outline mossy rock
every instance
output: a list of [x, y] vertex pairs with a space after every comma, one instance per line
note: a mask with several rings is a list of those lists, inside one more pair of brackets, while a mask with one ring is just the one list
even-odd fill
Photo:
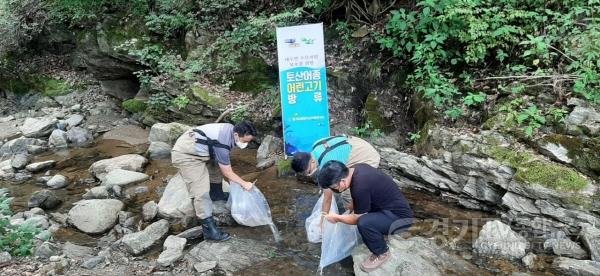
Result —
[[580, 191], [588, 185], [588, 180], [582, 176], [575, 170], [566, 166], [541, 159], [529, 153], [501, 147], [495, 146], [488, 148], [486, 153], [501, 163], [510, 166], [516, 170], [514, 177], [516, 181], [529, 184], [538, 184], [558, 191], [573, 192]]
[[385, 132], [391, 131], [390, 127], [391, 123], [382, 116], [380, 110], [380, 104], [375, 95], [371, 94], [367, 98], [365, 104], [365, 114], [366, 120], [371, 122], [374, 129], [379, 129]]
[[[553, 134], [543, 137], [538, 143], [538, 147], [540, 148], [540, 152], [545, 153], [555, 159], [557, 158], [545, 149], [548, 144], [553, 144], [558, 145], [567, 150], [566, 157], [568, 157], [568, 163], [582, 172], [598, 179], [600, 178], [600, 138], [585, 139], [576, 137], [558, 134]], [[565, 160], [561, 160], [560, 161], [565, 162]]]
[[0, 79], [0, 90], [10, 91], [17, 94], [24, 94], [29, 92], [36, 91], [43, 93], [46, 96], [52, 97], [69, 94], [79, 87], [68, 84], [66, 81], [40, 75], [27, 75], [14, 78]]
[[292, 159], [290, 158], [286, 159], [282, 159], [277, 161], [276, 163], [278, 174], [280, 177], [287, 176], [293, 176], [295, 173], [292, 168], [291, 165]]
[[198, 86], [191, 87], [193, 96], [208, 105], [211, 106], [219, 108], [225, 106], [225, 102], [220, 98], [215, 96], [210, 95], [209, 91], [206, 89], [202, 87]]
[[241, 60], [240, 65], [242, 71], [236, 74], [233, 79], [233, 83], [230, 87], [231, 90], [251, 93], [255, 94], [263, 92], [266, 90], [275, 86], [277, 81], [277, 76], [275, 70], [266, 64], [262, 59], [251, 57]]
[[147, 105], [144, 101], [134, 99], [130, 99], [122, 102], [122, 107], [126, 110], [132, 113], [137, 113], [146, 111]]

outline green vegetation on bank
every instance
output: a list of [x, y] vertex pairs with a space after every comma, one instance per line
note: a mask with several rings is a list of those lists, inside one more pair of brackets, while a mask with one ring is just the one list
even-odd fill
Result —
[[18, 226], [10, 224], [8, 217], [13, 214], [11, 213], [10, 206], [11, 199], [6, 196], [5, 191], [0, 191], [0, 251], [9, 253], [14, 256], [24, 256], [31, 255], [35, 244], [36, 235], [40, 234], [41, 230], [27, 223], [24, 223]]

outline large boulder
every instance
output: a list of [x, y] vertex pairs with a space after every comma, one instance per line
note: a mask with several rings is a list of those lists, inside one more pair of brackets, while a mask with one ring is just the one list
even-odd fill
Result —
[[9, 140], [15, 139], [16, 138], [20, 136], [21, 132], [17, 126], [19, 125], [14, 121], [9, 121], [3, 122], [0, 118], [0, 129], [4, 130], [0, 133], [0, 141]]
[[36, 138], [47, 137], [53, 130], [57, 122], [56, 118], [46, 117], [39, 118], [27, 118], [24, 123], [20, 128], [21, 131], [25, 137]]
[[570, 114], [566, 117], [565, 122], [566, 127], [569, 134], [576, 135], [585, 134], [591, 136], [598, 136], [600, 133], [600, 113], [590, 107], [582, 106], [576, 106]]
[[185, 183], [180, 175], [178, 173], [170, 179], [166, 187], [158, 204], [158, 212], [161, 217], [173, 219], [182, 219], [188, 217], [194, 217], [195, 215], [191, 200]]
[[17, 153], [28, 152], [28, 146], [42, 146], [46, 144], [43, 140], [32, 138], [21, 137], [16, 139], [11, 140], [1, 146], [0, 151], [0, 156], [7, 154], [13, 154]]
[[168, 237], [165, 241], [163, 245], [163, 252], [159, 256], [157, 260], [158, 264], [165, 267], [169, 266], [183, 257], [183, 251], [187, 242], [185, 238], [178, 237], [173, 235]]
[[119, 126], [105, 133], [102, 138], [105, 139], [117, 140], [125, 142], [131, 145], [140, 145], [148, 143], [149, 131], [134, 125], [126, 125], [122, 126]]
[[19, 153], [15, 155], [14, 155], [12, 159], [11, 160], [11, 166], [15, 169], [19, 170], [24, 168], [31, 162], [32, 158], [28, 153]]
[[163, 142], [168, 144], [172, 146], [175, 142], [183, 133], [191, 128], [190, 126], [178, 123], [155, 123], [151, 128], [150, 133], [148, 139], [149, 142]]
[[48, 141], [49, 145], [53, 146], [57, 148], [64, 148], [68, 147], [68, 142], [67, 133], [64, 131], [59, 129], [55, 129], [50, 136]]
[[94, 138], [92, 134], [89, 130], [79, 127], [73, 127], [67, 131], [67, 138], [70, 143], [76, 146], [83, 146], [87, 145], [92, 142]]
[[266, 168], [270, 166], [274, 165], [277, 159], [277, 154], [282, 152], [283, 148], [283, 142], [281, 138], [270, 136], [272, 135], [267, 135], [263, 140], [257, 152], [257, 168], [262, 169]]
[[472, 264], [455, 255], [450, 253], [436, 245], [434, 241], [419, 237], [414, 237], [407, 239], [391, 236], [389, 243], [391, 257], [385, 264], [376, 270], [370, 273], [363, 272], [360, 268], [360, 263], [372, 254], [364, 244], [359, 246], [353, 250], [352, 256], [354, 263], [354, 271], [357, 276], [366, 275], [379, 275], [383, 276], [392, 275], [406, 276], [411, 275], [442, 275], [446, 274], [459, 275], [482, 275], [481, 271]]
[[122, 239], [121, 242], [125, 247], [128, 252], [133, 255], [139, 255], [147, 251], [151, 247], [156, 244], [168, 233], [169, 227], [169, 222], [166, 220], [161, 220], [152, 224], [147, 227], [142, 231], [125, 235]]
[[151, 160], [166, 159], [170, 159], [172, 146], [171, 145], [164, 142], [151, 142], [149, 147], [147, 151], [148, 156]]
[[68, 213], [68, 222], [83, 232], [90, 234], [97, 234], [105, 232], [114, 226], [117, 221], [119, 212], [123, 209], [124, 205], [121, 201], [114, 199], [93, 199], [91, 200], [83, 200], [75, 203], [73, 208]]
[[545, 250], [550, 251], [556, 255], [570, 258], [579, 259], [586, 259], [588, 256], [587, 252], [578, 244], [566, 238], [561, 238], [557, 239], [553, 238], [545, 241], [543, 246]]
[[582, 224], [581, 227], [582, 229], [580, 233], [580, 237], [582, 242], [589, 252], [593, 261], [600, 262], [600, 229], [597, 228], [589, 224]]
[[143, 173], [132, 171], [120, 169], [116, 169], [110, 171], [106, 174], [105, 179], [102, 183], [102, 185], [110, 187], [115, 185], [122, 186], [133, 184], [145, 181], [145, 180], [149, 179], [149, 176]]
[[186, 254], [185, 258], [190, 265], [198, 263], [216, 261], [218, 266], [227, 273], [234, 273], [243, 269], [268, 260], [268, 252], [276, 250], [276, 248], [267, 245], [263, 242], [247, 239], [232, 237], [229, 241], [222, 243], [217, 243], [205, 241], [198, 244]]
[[28, 207], [33, 208], [38, 207], [46, 210], [55, 208], [63, 202], [53, 191], [47, 190], [42, 190], [33, 193], [28, 202]]
[[107, 159], [101, 160], [92, 164], [89, 171], [99, 179], [104, 180], [107, 173], [111, 171], [116, 169], [120, 169], [132, 171], [141, 172], [144, 166], [148, 161], [145, 157], [135, 154], [129, 154]]
[[580, 260], [572, 259], [564, 257], [559, 257], [554, 260], [553, 265], [557, 270], [565, 275], [591, 276], [595, 276], [600, 275], [600, 262], [593, 261], [587, 260]]
[[473, 245], [474, 252], [481, 255], [485, 255], [509, 259], [520, 259], [525, 256], [527, 247], [529, 245], [526, 239], [515, 232], [507, 225], [497, 220], [486, 223], [483, 227], [479, 234], [479, 236]]

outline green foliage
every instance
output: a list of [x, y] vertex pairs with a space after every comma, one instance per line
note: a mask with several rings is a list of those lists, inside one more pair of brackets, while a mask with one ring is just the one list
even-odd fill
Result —
[[519, 126], [523, 126], [523, 130], [527, 137], [532, 137], [535, 132], [542, 126], [546, 124], [546, 119], [544, 115], [540, 109], [535, 105], [531, 105], [525, 108], [525, 103], [522, 98], [518, 98], [511, 101], [500, 106], [498, 111], [506, 114], [505, 122], [507, 126], [514, 125], [514, 123]]
[[487, 153], [502, 163], [510, 166], [516, 169], [514, 177], [517, 181], [525, 183], [542, 185], [560, 191], [578, 191], [587, 186], [588, 182], [585, 178], [578, 174], [575, 170], [562, 165], [557, 164], [537, 158], [529, 153], [517, 151], [511, 149], [499, 147], [491, 147]]
[[149, 14], [145, 18], [146, 25], [150, 31], [160, 35], [164, 38], [173, 38], [181, 35], [195, 23], [195, 16], [192, 11], [193, 6], [187, 1], [181, 0], [158, 0], [156, 3], [156, 9]]
[[[419, 0], [414, 10], [402, 9], [394, 11], [386, 25], [385, 34], [379, 38], [379, 44], [398, 58], [409, 61], [415, 68], [406, 85], [415, 89], [433, 102], [438, 109], [451, 111], [447, 115], [457, 115], [457, 100], [462, 99], [465, 106], [476, 106], [480, 99], [474, 91], [480, 89], [476, 81], [459, 77], [466, 72], [476, 72], [477, 77], [482, 77], [489, 72], [503, 73], [514, 77], [499, 78], [497, 86], [504, 87], [504, 83], [516, 81], [509, 90], [513, 93], [521, 93], [527, 85], [552, 86], [547, 80], [556, 80], [573, 84], [571, 89], [593, 102], [598, 102], [600, 98], [600, 23], [594, 16], [600, 12], [599, 1], [565, 1], [560, 3], [535, 0], [504, 0], [492, 1], [470, 0]], [[556, 72], [562, 72], [560, 76], [552, 77]]]
[[481, 92], [476, 94], [471, 93], [467, 93], [469, 94], [463, 98], [463, 104], [470, 107], [471, 106], [479, 105], [480, 104], [485, 102], [487, 95]]
[[408, 133], [409, 137], [408, 135], [409, 140], [413, 143], [417, 143], [421, 138], [421, 136], [420, 132], [412, 133], [414, 132], [410, 132]]
[[143, 101], [134, 99], [130, 99], [122, 102], [122, 107], [129, 112], [133, 113], [137, 113], [145, 111], [147, 107], [147, 104]]
[[170, 97], [167, 94], [163, 93], [157, 93], [150, 95], [150, 96], [147, 102], [148, 107], [152, 110], [157, 111], [163, 111], [170, 105], [171, 101]]
[[80, 26], [92, 26], [99, 22], [106, 13], [118, 11], [121, 12], [126, 12], [129, 14], [139, 16], [147, 13], [149, 9], [148, 0], [56, 0], [52, 1], [48, 1], [51, 16], [55, 20], [68, 23], [71, 25]]
[[335, 30], [337, 31], [344, 45], [344, 47], [348, 50], [352, 50], [356, 47], [352, 44], [351, 37], [352, 39], [352, 31], [348, 23], [349, 22], [341, 21], [337, 21], [334, 25]]
[[373, 127], [373, 123], [369, 120], [370, 121], [365, 122], [363, 126], [359, 127], [355, 127], [351, 129], [351, 132], [355, 135], [359, 137], [366, 138], [375, 139], [373, 138], [383, 137], [383, 133], [380, 129], [376, 128]]
[[190, 99], [185, 95], [181, 95], [171, 101], [171, 104], [176, 107], [180, 110], [186, 108], [190, 101]]
[[24, 45], [38, 36], [44, 28], [48, 16], [42, 0], [2, 0], [0, 3], [0, 38], [0, 70], [5, 71], [11, 71], [9, 62], [7, 59], [9, 54], [13, 54], [17, 55], [23, 52]]
[[318, 15], [328, 10], [332, 2], [332, 0], [306, 0], [304, 3], [304, 7], [312, 11], [313, 13]]
[[555, 121], [553, 122], [564, 123], [565, 121], [566, 116], [569, 112], [563, 108], [559, 108], [551, 107], [552, 108], [548, 109], [548, 115]]
[[5, 251], [15, 256], [24, 256], [31, 255], [35, 244], [35, 237], [42, 231], [38, 228], [34, 227], [29, 224], [25, 223], [19, 226], [11, 225], [8, 218], [12, 213], [10, 210], [10, 199], [4, 193], [0, 195], [0, 212], [2, 216], [0, 216], [0, 251]]
[[231, 112], [231, 119], [233, 123], [237, 124], [245, 120], [249, 117], [249, 114], [246, 106], [241, 106]]

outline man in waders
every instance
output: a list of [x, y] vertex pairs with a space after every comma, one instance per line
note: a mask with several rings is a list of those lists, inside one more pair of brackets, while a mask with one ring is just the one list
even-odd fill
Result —
[[[302, 152], [297, 152], [294, 156], [291, 166], [295, 172], [312, 177], [315, 181], [319, 175], [319, 170], [326, 163], [331, 160], [336, 160], [350, 167], [362, 163], [370, 165], [371, 167], [378, 168], [380, 161], [380, 155], [373, 146], [366, 141], [360, 138], [352, 136], [338, 135], [340, 136], [332, 136], [321, 139], [315, 142], [310, 153]], [[328, 189], [324, 189], [324, 198], [322, 208], [322, 212], [325, 214], [329, 212], [333, 195], [332, 191]], [[344, 205], [348, 210], [352, 210], [352, 199], [349, 189], [341, 194]]]
[[323, 165], [318, 178], [318, 183], [321, 188], [331, 190], [337, 193], [350, 191], [354, 206], [354, 214], [329, 214], [324, 217], [331, 223], [341, 223], [356, 225], [363, 241], [372, 254], [359, 265], [364, 272], [370, 272], [380, 267], [390, 258], [389, 248], [384, 238], [385, 235], [399, 234], [409, 229], [413, 221], [413, 212], [408, 202], [393, 179], [381, 171], [366, 164], [358, 164], [348, 168], [343, 163], [332, 160]]
[[187, 131], [178, 138], [172, 150], [172, 162], [185, 182], [195, 210], [196, 216], [201, 219], [204, 237], [208, 240], [224, 241], [230, 238], [229, 234], [218, 229], [212, 215], [213, 206], [211, 200], [227, 200], [227, 195], [223, 193], [222, 187], [223, 175], [229, 180], [240, 184], [244, 189], [250, 190], [254, 183], [245, 181], [232, 170], [230, 159], [230, 152], [234, 146], [244, 149], [256, 134], [256, 130], [249, 122], [243, 122], [236, 125], [225, 123], [215, 123], [198, 126]]

